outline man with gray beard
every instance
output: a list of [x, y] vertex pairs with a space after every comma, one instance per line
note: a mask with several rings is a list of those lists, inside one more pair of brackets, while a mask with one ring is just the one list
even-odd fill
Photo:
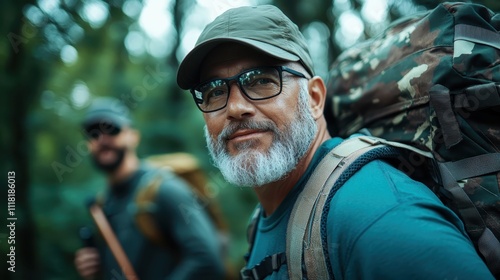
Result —
[[[311, 195], [318, 174], [332, 171], [335, 167], [320, 165], [344, 139], [329, 136], [323, 111], [326, 95], [324, 80], [316, 76], [305, 40], [295, 24], [274, 6], [264, 5], [255, 7], [242, 7], [229, 10], [218, 17], [203, 30], [195, 46], [182, 61], [178, 70], [177, 82], [182, 89], [189, 89], [206, 122], [205, 133], [209, 151], [215, 164], [229, 182], [254, 189], [260, 203], [256, 217], [246, 266], [241, 273], [242, 279], [323, 279], [327, 278], [348, 279], [492, 279], [491, 274], [476, 252], [465, 231], [462, 221], [424, 185], [413, 180], [384, 161], [375, 159], [365, 165], [344, 182], [334, 196], [322, 195], [328, 199], [317, 215], [299, 225], [291, 224], [293, 228], [303, 230], [311, 223], [317, 225], [321, 219], [321, 227], [312, 233], [306, 232], [308, 238], [292, 240], [296, 232], [287, 230], [294, 206], [304, 202], [320, 200], [320, 196]], [[323, 269], [318, 263], [301, 261], [302, 253], [287, 251], [291, 242], [318, 250], [323, 256]], [[311, 237], [320, 232], [321, 237], [318, 243], [311, 243]]]
[[[299, 160], [307, 151], [317, 132], [317, 126], [308, 108], [308, 99], [307, 84], [304, 79], [300, 84], [300, 90], [298, 108], [298, 113], [295, 119], [282, 133], [273, 122], [269, 121], [257, 122], [253, 120], [249, 120], [239, 123], [231, 123], [225, 128], [214, 142], [210, 136], [207, 128], [205, 125], [205, 134], [210, 154], [214, 160], [215, 165], [220, 169], [226, 180], [236, 185], [243, 186], [261, 186], [269, 182], [277, 181], [290, 172], [297, 164]], [[276, 139], [274, 139], [267, 154], [253, 151], [251, 148], [251, 141], [236, 144], [237, 148], [240, 153], [232, 157], [226, 150], [225, 145], [225, 140], [236, 131], [241, 129], [271, 130], [275, 135]]]

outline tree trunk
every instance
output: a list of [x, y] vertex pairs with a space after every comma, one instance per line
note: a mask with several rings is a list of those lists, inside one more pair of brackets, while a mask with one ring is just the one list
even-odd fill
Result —
[[[35, 279], [40, 278], [40, 271], [38, 266], [35, 227], [29, 201], [29, 191], [30, 181], [29, 162], [30, 146], [27, 128], [27, 118], [30, 107], [39, 95], [38, 90], [41, 73], [39, 66], [26, 49], [30, 41], [36, 39], [32, 33], [28, 34], [27, 29], [23, 28], [27, 22], [22, 13], [22, 8], [30, 1], [14, 1], [4, 5], [0, 13], [5, 25], [3, 34], [7, 34], [9, 49], [9, 55], [3, 65], [5, 65], [2, 85], [3, 95], [7, 102], [3, 104], [4, 123], [5, 132], [4, 155], [6, 160], [5, 169], [2, 173], [3, 179], [7, 181], [8, 172], [15, 172], [15, 206], [12, 218], [17, 219], [11, 222], [15, 222], [15, 244], [9, 244], [9, 251], [14, 245], [15, 253], [15, 274], [4, 269], [9, 274], [4, 279]], [[7, 192], [1, 197], [7, 201]]]

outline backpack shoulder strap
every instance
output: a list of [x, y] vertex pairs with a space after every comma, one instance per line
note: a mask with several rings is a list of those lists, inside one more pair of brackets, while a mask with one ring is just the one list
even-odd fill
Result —
[[152, 209], [154, 206], [155, 200], [161, 185], [164, 178], [163, 171], [155, 171], [147, 171], [141, 179], [135, 194], [136, 213], [134, 218], [138, 228], [143, 235], [154, 243], [164, 247], [170, 247], [169, 243], [160, 230], [152, 214]]
[[[354, 173], [367, 163], [375, 159], [398, 156], [399, 153], [396, 148], [383, 144], [377, 137], [361, 136], [348, 139], [344, 141], [331, 151], [321, 160], [302, 191], [300, 199], [295, 203], [288, 223], [286, 241], [286, 254], [290, 279], [302, 280], [305, 276], [309, 279], [329, 279], [329, 272], [321, 236], [321, 218], [323, 210], [331, 191], [336, 191]], [[302, 266], [304, 262], [307, 275], [303, 275]]]
[[100, 232], [119, 266], [122, 270], [124, 274], [131, 279], [138, 279], [133, 267], [122, 246], [117, 238], [102, 209], [99, 204], [94, 204], [89, 209], [92, 217]]
[[248, 260], [252, 251], [255, 238], [258, 224], [262, 209], [260, 204], [258, 204], [254, 210], [252, 214], [252, 216], [250, 222], [247, 227], [247, 242], [249, 243], [249, 247], [248, 252], [244, 255], [245, 262], [248, 262]]
[[438, 162], [443, 188], [452, 196], [454, 205], [458, 214], [464, 223], [467, 232], [469, 236], [490, 270], [496, 277], [500, 276], [500, 243], [493, 233], [487, 226], [475, 205], [470, 198], [458, 184], [457, 181], [467, 178], [474, 177], [494, 172], [500, 170], [500, 153], [489, 153], [467, 158], [452, 162]]

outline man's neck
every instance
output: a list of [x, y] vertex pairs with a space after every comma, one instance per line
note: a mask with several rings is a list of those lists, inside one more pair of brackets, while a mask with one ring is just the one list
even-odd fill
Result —
[[108, 175], [108, 181], [110, 185], [114, 185], [122, 182], [129, 178], [139, 169], [139, 161], [137, 157], [135, 156], [126, 156], [123, 161], [121, 165], [113, 172]]

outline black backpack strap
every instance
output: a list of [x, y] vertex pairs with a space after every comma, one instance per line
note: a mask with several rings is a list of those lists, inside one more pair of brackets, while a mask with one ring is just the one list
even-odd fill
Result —
[[467, 178], [475, 177], [500, 171], [500, 153], [490, 153], [467, 158], [453, 162], [438, 163], [439, 168], [444, 189], [451, 194], [454, 205], [464, 223], [468, 234], [490, 270], [496, 276], [500, 276], [500, 242], [488, 228], [474, 204], [462, 188], [458, 185], [457, 181]]
[[[270, 275], [274, 272], [279, 270], [282, 265], [286, 263], [286, 256], [284, 252], [265, 257], [261, 262], [254, 266], [250, 268], [245, 267], [241, 269], [240, 274], [240, 278], [244, 280], [254, 280], [263, 279]], [[262, 209], [261, 205], [259, 203], [253, 212], [252, 217], [249, 224], [247, 228], [247, 239], [249, 244], [249, 248], [248, 252], [244, 255], [245, 262], [248, 263], [249, 258], [253, 248], [254, 242], [256, 236], [259, 219], [261, 215]]]
[[467, 40], [467, 41], [481, 44], [486, 45], [500, 50], [500, 34], [494, 31], [490, 30], [480, 27], [467, 24], [457, 24], [455, 28], [455, 36], [454, 40]]
[[265, 257], [261, 262], [251, 268], [243, 268], [240, 272], [240, 276], [242, 280], [256, 280], [263, 279], [270, 275], [274, 272], [279, 270], [282, 265], [286, 263], [286, 255], [284, 251], [280, 253], [274, 254], [270, 256]]
[[252, 251], [255, 238], [257, 230], [257, 227], [260, 216], [261, 210], [262, 212], [261, 207], [259, 203], [254, 210], [251, 218], [250, 222], [247, 227], [247, 242], [249, 243], [249, 247], [248, 252], [244, 255], [244, 259], [247, 264]]
[[455, 115], [449, 113], [453, 111], [451, 97], [449, 89], [439, 84], [435, 84], [437, 85], [432, 86], [429, 92], [431, 106], [435, 109], [436, 116], [442, 130], [443, 134], [443, 138], [446, 148], [448, 149], [457, 144], [462, 140], [462, 135]]

